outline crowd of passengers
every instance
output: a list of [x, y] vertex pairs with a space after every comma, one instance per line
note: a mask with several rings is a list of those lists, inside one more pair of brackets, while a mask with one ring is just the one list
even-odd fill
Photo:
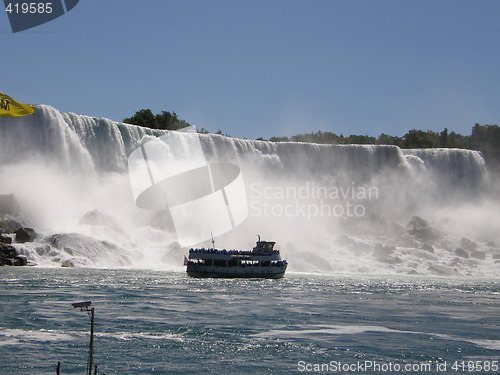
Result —
[[[191, 253], [208, 253], [219, 254], [240, 255], [251, 255], [256, 253], [253, 251], [227, 250], [225, 249], [222, 250], [214, 249], [204, 249], [206, 248], [194, 249], [192, 248], [188, 251]], [[260, 254], [279, 254], [279, 250], [258, 249], [260, 250], [256, 251]]]

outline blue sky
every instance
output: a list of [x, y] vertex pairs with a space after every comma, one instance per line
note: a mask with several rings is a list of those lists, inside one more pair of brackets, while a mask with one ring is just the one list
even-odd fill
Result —
[[12, 34], [5, 11], [0, 16], [0, 33], [2, 41], [2, 84], [0, 90], [22, 102], [49, 104], [63, 111], [121, 120], [142, 108], [173, 111], [189, 122], [212, 131], [219, 129], [231, 136], [253, 138], [295, 134], [323, 130], [345, 135], [358, 134], [378, 135], [382, 133], [401, 136], [411, 129], [440, 131], [444, 128], [468, 135], [474, 123], [500, 124], [500, 1], [490, 0], [308, 0], [199, 0], [80, 0], [79, 4], [64, 16], [33, 29]]

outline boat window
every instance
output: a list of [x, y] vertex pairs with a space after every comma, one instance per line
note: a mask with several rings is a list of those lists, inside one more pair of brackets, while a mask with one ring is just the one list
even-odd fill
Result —
[[226, 267], [226, 260], [223, 260], [215, 259], [213, 265], [217, 267]]

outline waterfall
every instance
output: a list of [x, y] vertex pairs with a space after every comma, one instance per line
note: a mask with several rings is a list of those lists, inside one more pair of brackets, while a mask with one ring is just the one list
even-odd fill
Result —
[[[209, 158], [221, 160], [237, 160], [241, 163], [255, 164], [274, 173], [297, 173], [310, 175], [343, 173], [349, 172], [350, 177], [362, 180], [378, 174], [387, 169], [412, 169], [419, 163], [443, 178], [447, 178], [454, 185], [462, 183], [470, 184], [483, 182], [486, 172], [483, 157], [476, 151], [457, 149], [436, 149], [402, 150], [395, 146], [355, 145], [324, 145], [294, 142], [283, 142], [279, 143], [231, 138], [218, 135], [200, 135], [206, 153]], [[45, 160], [55, 162], [63, 168], [95, 173], [126, 172], [128, 155], [138, 147], [145, 136], [157, 137], [167, 132], [112, 121], [107, 119], [60, 112], [50, 106], [40, 105], [32, 116], [17, 118], [3, 118], [0, 124], [0, 165], [11, 164], [40, 157]]]
[[[489, 221], [480, 218], [481, 228], [470, 224], [471, 220], [490, 213], [489, 181], [483, 158], [478, 151], [451, 149], [402, 150], [395, 146], [361, 145], [325, 145], [291, 142], [278, 143], [200, 134], [199, 139], [207, 161], [231, 163], [240, 167], [247, 194], [249, 214], [245, 222], [232, 232], [217, 239], [221, 246], [250, 248], [257, 233], [276, 241], [290, 254], [290, 270], [330, 272], [374, 272], [467, 274], [476, 272], [471, 261], [454, 256], [455, 248], [461, 247], [462, 236], [467, 236], [477, 245], [468, 252], [478, 251], [492, 259], [496, 252], [496, 227], [500, 215], [494, 214]], [[149, 129], [99, 118], [61, 112], [49, 106], [39, 105], [32, 116], [0, 119], [0, 194], [15, 194], [21, 204], [24, 220], [41, 233], [35, 244], [15, 245], [37, 264], [59, 264], [65, 260], [85, 266], [115, 266], [136, 267], [157, 265], [174, 266], [182, 256], [168, 212], [142, 210], [135, 205], [127, 170], [129, 155], [145, 142], [168, 133], [181, 140], [191, 134]], [[425, 238], [414, 235], [406, 226], [414, 216], [421, 216], [436, 236]], [[493, 269], [490, 261], [481, 271]], [[431, 246], [435, 252], [421, 250]], [[431, 267], [435, 263], [444, 268]]]
[[404, 155], [410, 158], [416, 158], [426, 169], [434, 174], [434, 179], [439, 179], [453, 186], [458, 186], [462, 189], [474, 190], [485, 187], [487, 176], [485, 164], [484, 160], [479, 151], [466, 150], [460, 149], [449, 149], [440, 148], [436, 149], [412, 149], [403, 151]]

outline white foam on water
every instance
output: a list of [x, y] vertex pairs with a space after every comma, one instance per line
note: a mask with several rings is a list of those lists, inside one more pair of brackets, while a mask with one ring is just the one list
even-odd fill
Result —
[[382, 326], [347, 325], [336, 325], [334, 326], [320, 327], [312, 329], [290, 329], [272, 330], [252, 335], [253, 337], [262, 338], [298, 339], [310, 338], [312, 336], [326, 336], [349, 335], [356, 335], [368, 333], [406, 334], [411, 335], [420, 335], [427, 336], [443, 340], [466, 342], [488, 349], [496, 350], [500, 350], [500, 340], [477, 339], [437, 333], [416, 331], [410, 331], [394, 329]]
[[11, 329], [4, 329], [0, 331], [0, 345], [14, 345], [21, 344], [28, 341], [31, 342], [47, 342], [70, 341], [74, 339], [74, 336], [56, 331], [50, 330], [33, 330]]
[[182, 342], [186, 340], [180, 335], [176, 334], [172, 334], [162, 333], [154, 334], [143, 332], [136, 333], [124, 332], [119, 332], [115, 333], [97, 333], [95, 337], [111, 338], [124, 341], [137, 340], [165, 340]]

